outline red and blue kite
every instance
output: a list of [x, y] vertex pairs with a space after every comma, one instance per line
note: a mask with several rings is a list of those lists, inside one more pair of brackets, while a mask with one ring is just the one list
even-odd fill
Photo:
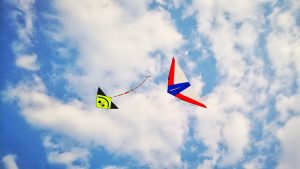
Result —
[[190, 89], [189, 87], [191, 86], [183, 72], [179, 66], [179, 65], [176, 64], [174, 57], [173, 56], [172, 61], [170, 68], [168, 79], [168, 93], [180, 99], [190, 103], [196, 105], [200, 106], [204, 108], [207, 108], [204, 104], [197, 100], [192, 98], [193, 93]]

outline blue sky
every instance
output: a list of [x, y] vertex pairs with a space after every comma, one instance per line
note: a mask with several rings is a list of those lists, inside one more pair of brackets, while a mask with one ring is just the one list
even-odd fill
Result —
[[[300, 134], [300, 108], [298, 103], [300, 99], [300, 3], [292, 0], [274, 1], [270, 0], [246, 1], [233, 0], [229, 1], [215, 0], [192, 1], [174, 0], [169, 1], [157, 0], [148, 1], [106, 0], [97, 1], [63, 0], [44, 1], [26, 0], [5, 0], [0, 2], [1, 93], [0, 112], [0, 168], [9, 169], [45, 168], [54, 169], [128, 169], [135, 168], [232, 169], [273, 169], [300, 168]], [[173, 55], [190, 81], [195, 94], [209, 107], [205, 109], [188, 104], [173, 97], [166, 92], [168, 71]], [[95, 104], [95, 94], [99, 85], [107, 95], [114, 95], [125, 91], [139, 83], [147, 74], [153, 77], [134, 93], [114, 99], [114, 103], [118, 106], [118, 110], [96, 109]]]

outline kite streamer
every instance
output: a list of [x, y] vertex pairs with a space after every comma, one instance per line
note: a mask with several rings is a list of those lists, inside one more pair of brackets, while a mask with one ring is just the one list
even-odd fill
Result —
[[142, 82], [137, 86], [128, 91], [125, 92], [111, 97], [112, 98], [117, 97], [128, 94], [129, 93], [135, 90], [141, 86], [142, 86], [142, 85], [147, 79], [148, 78], [152, 76], [146, 76]]

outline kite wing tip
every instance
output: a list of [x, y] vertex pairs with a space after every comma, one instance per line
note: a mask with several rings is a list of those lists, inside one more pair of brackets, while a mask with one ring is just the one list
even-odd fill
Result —
[[201, 103], [199, 104], [201, 105], [197, 104], [200, 106], [206, 109], [207, 109], [207, 106], [205, 104]]

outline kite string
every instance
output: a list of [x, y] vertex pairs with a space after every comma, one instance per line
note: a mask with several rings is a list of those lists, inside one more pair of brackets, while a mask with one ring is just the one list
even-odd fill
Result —
[[149, 76], [146, 76], [142, 82], [137, 86], [136, 87], [131, 89], [131, 90], [125, 92], [114, 96], [112, 96], [112, 98], [121, 96], [129, 93], [135, 90], [141, 86], [146, 80], [148, 78], [152, 76], [147, 75]]

